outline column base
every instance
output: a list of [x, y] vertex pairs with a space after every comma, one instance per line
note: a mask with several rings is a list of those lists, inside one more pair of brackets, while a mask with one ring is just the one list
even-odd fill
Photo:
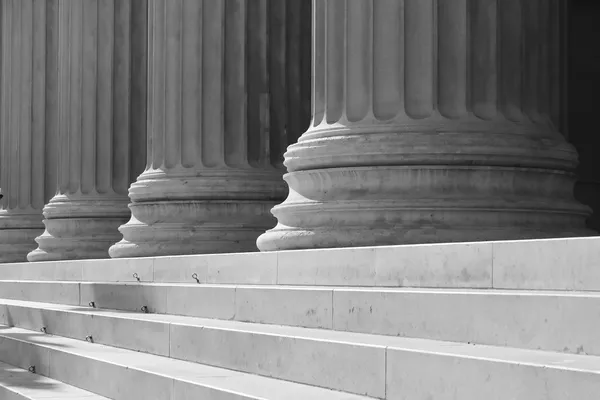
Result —
[[35, 238], [44, 232], [44, 226], [42, 222], [42, 215], [40, 210], [21, 211], [17, 212], [10, 210], [2, 210], [0, 213], [0, 263], [19, 262], [27, 262], [27, 254], [36, 248]]
[[585, 220], [589, 214], [589, 209], [573, 200], [572, 193], [575, 177], [564, 171], [530, 168], [479, 166], [379, 166], [375, 167], [333, 168], [293, 172], [285, 176], [291, 191], [286, 201], [272, 210], [279, 222], [277, 226], [259, 237], [257, 244], [261, 251], [269, 251], [316, 248], [353, 247], [425, 243], [525, 239], [588, 235], [593, 233], [585, 229]]
[[114, 258], [175, 255], [257, 251], [256, 238], [267, 229], [276, 223], [270, 211], [277, 201], [213, 200], [207, 201], [192, 200], [186, 201], [178, 201], [154, 201], [134, 203], [130, 204], [132, 216], [129, 222], [119, 228], [123, 236], [123, 240], [111, 247], [109, 251], [110, 256]]
[[121, 238], [117, 228], [128, 220], [127, 196], [106, 196], [96, 195], [92, 196], [84, 195], [67, 196], [62, 194], [53, 198], [44, 209], [44, 224], [46, 229], [43, 234], [35, 239], [38, 244], [38, 248], [27, 255], [27, 260], [32, 261], [49, 261], [108, 258], [108, 248]]
[[517, 229], [495, 229], [491, 228], [479, 229], [473, 226], [469, 227], [457, 227], [453, 229], [432, 225], [425, 227], [413, 226], [415, 227], [401, 226], [394, 228], [383, 229], [359, 227], [349, 227], [345, 230], [328, 229], [303, 231], [298, 229], [279, 225], [275, 228], [268, 231], [257, 240], [257, 245], [261, 251], [272, 251], [329, 248], [385, 246], [440, 243], [490, 241], [509, 240], [546, 239], [552, 238], [597, 236], [597, 233], [587, 229], [548, 232], [539, 230]]

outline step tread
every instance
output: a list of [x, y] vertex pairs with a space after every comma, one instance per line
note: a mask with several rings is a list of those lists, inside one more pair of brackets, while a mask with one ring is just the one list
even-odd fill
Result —
[[54, 284], [69, 285], [88, 284], [112, 286], [168, 287], [177, 287], [188, 288], [192, 287], [205, 288], [235, 288], [273, 290], [328, 291], [375, 292], [381, 293], [436, 294], [514, 296], [545, 296], [568, 297], [581, 297], [600, 298], [600, 291], [576, 290], [553, 290], [531, 289], [507, 289], [485, 288], [430, 288], [408, 287], [364, 286], [331, 286], [321, 285], [317, 286], [305, 285], [291, 285], [269, 284], [260, 285], [254, 284], [204, 283], [187, 283], [175, 282], [171, 283], [157, 282], [116, 282], [48, 280], [8, 280], [0, 279], [0, 283], [45, 284]]
[[283, 336], [309, 340], [343, 343], [354, 346], [373, 347], [381, 347], [412, 352], [417, 352], [466, 358], [491, 360], [496, 362], [524, 364], [533, 366], [600, 373], [600, 357], [596, 356], [526, 349], [435, 340], [381, 335], [299, 327], [264, 324], [163, 314], [149, 314], [126, 311], [88, 308], [75, 306], [0, 299], [0, 305], [10, 305], [29, 308], [43, 309], [100, 316], [180, 325], [193, 326], [204, 329], [228, 330], [275, 336]]
[[315, 398], [331, 400], [361, 400], [372, 399], [369, 397], [351, 394], [245, 373], [154, 355], [118, 348], [45, 334], [19, 328], [0, 325], [0, 337], [6, 338], [32, 345], [91, 359], [173, 379], [213, 388], [231, 393], [242, 393], [257, 399], [277, 399], [298, 400], [310, 398]]
[[23, 369], [1, 362], [0, 363], [0, 394], [4, 393], [7, 397], [9, 392], [15, 398], [36, 400], [108, 400], [106, 397], [100, 396], [49, 378], [39, 375], [31, 373]]

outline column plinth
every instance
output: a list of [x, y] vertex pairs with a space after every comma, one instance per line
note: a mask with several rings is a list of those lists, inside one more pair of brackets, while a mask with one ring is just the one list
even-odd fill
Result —
[[57, 193], [43, 209], [45, 232], [37, 238], [38, 248], [27, 256], [29, 261], [43, 261], [108, 257], [108, 249], [119, 237], [118, 227], [129, 219], [127, 190], [129, 185], [142, 170], [146, 158], [141, 143], [145, 143], [145, 74], [147, 5], [145, 1], [123, 0], [58, 0], [58, 55], [59, 67], [58, 124], [59, 130]]
[[286, 196], [282, 165], [284, 148], [302, 133], [309, 121], [309, 71], [305, 56], [311, 41], [301, 16], [310, 15], [310, 6], [297, 1], [189, 0], [175, 1], [149, 0], [149, 28], [148, 161], [146, 169], [129, 188], [131, 220], [120, 228], [124, 239], [110, 248], [111, 257], [126, 257], [252, 251], [256, 250], [256, 238], [276, 222], [269, 211]]
[[560, 95], [560, 69], [559, 37], [556, 33], [560, 2], [540, 0], [479, 1], [387, 0], [321, 0], [313, 2], [313, 118], [309, 130], [284, 154], [289, 196], [272, 211], [279, 223], [257, 240], [262, 251], [289, 249], [407, 244], [414, 243], [538, 238], [587, 234], [585, 220], [590, 210], [573, 199], [577, 154], [554, 126]]
[[2, 96], [0, 103], [0, 185], [4, 196], [0, 203], [0, 262], [25, 262], [27, 254], [36, 247], [35, 237], [43, 232], [42, 208], [54, 191], [56, 159], [55, 152], [55, 138], [56, 132], [55, 119], [56, 61], [53, 55], [57, 44], [55, 32], [57, 22], [56, 1], [6, 0], [1, 3], [1, 23], [2, 51], [0, 69]]

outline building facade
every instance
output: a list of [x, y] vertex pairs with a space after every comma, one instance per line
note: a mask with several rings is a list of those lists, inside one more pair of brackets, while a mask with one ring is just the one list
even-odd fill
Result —
[[559, 0], [300, 0], [2, 0], [0, 152], [0, 261], [7, 262], [275, 250], [589, 235], [593, 231], [585, 225], [593, 210], [573, 197], [579, 156], [569, 139], [567, 54], [569, 3]]

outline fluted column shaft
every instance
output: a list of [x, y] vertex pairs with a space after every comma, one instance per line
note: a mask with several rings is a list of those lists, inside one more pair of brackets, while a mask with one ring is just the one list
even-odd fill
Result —
[[27, 254], [36, 247], [35, 237], [43, 232], [42, 207], [55, 191], [56, 143], [56, 81], [57, 75], [56, 54], [57, 38], [55, 33], [57, 24], [56, 0], [3, 0], [0, 4], [2, 49], [0, 68], [0, 185], [4, 196], [0, 204], [0, 262], [25, 262]]
[[553, 123], [560, 108], [559, 0], [317, 0], [313, 1], [313, 119], [309, 130], [287, 151], [284, 162], [289, 172], [285, 177], [290, 189], [288, 198], [273, 210], [279, 224], [257, 241], [261, 250], [377, 245], [428, 242], [485, 240], [582, 234], [588, 210], [574, 201], [572, 195], [577, 154], [564, 140]]
[[284, 197], [285, 189], [282, 179], [282, 154], [291, 140], [295, 140], [309, 123], [309, 90], [302, 90], [302, 77], [310, 75], [300, 51], [310, 45], [310, 37], [302, 34], [303, 16], [311, 8], [294, 1], [266, 0], [149, 0], [149, 34], [148, 159], [146, 169], [129, 190], [132, 219], [120, 229], [124, 239], [110, 249], [111, 257], [246, 251], [255, 250], [256, 237], [274, 223], [269, 210]]
[[37, 240], [39, 248], [28, 255], [29, 261], [108, 257], [108, 248], [119, 238], [118, 227], [129, 218], [127, 191], [129, 185], [141, 171], [145, 161], [143, 147], [139, 145], [145, 141], [145, 80], [146, 0], [58, 0], [59, 40], [58, 52], [59, 66], [59, 89], [58, 112], [59, 142], [58, 185], [56, 194], [44, 208], [46, 230]]

